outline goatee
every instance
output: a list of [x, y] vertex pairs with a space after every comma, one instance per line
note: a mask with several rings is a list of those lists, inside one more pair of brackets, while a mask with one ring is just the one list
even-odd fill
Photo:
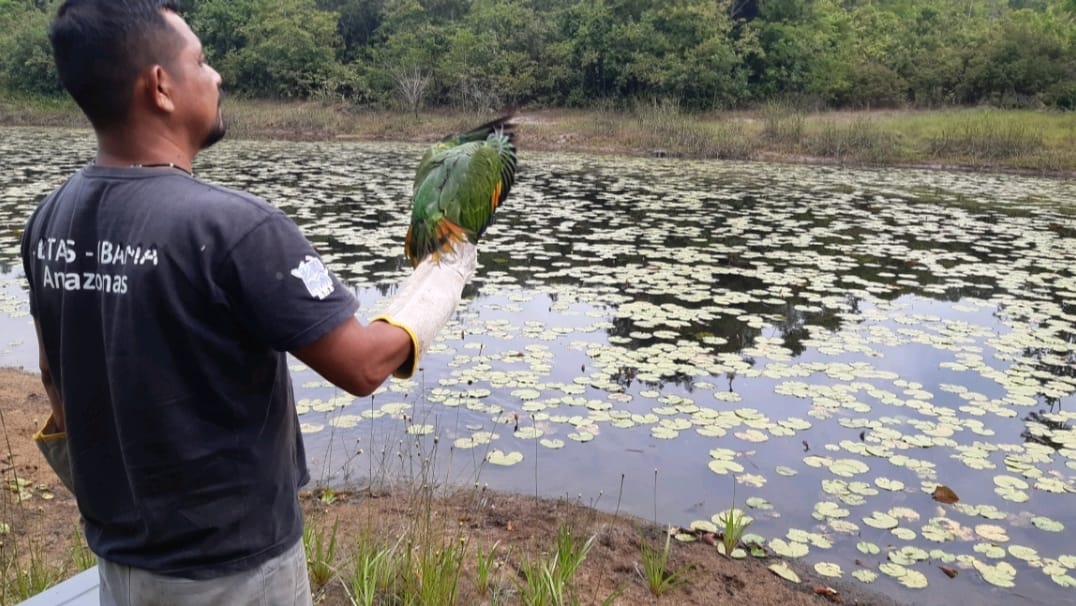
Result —
[[217, 105], [218, 111], [217, 121], [214, 127], [207, 135], [201, 145], [201, 149], [207, 149], [224, 138], [226, 134], [227, 129], [222, 110], [224, 92], [218, 89], [218, 101]]
[[207, 135], [202, 143], [201, 148], [203, 150], [208, 148], [220, 141], [226, 136], [227, 128], [223, 116], [219, 114], [218, 120], [215, 126]]

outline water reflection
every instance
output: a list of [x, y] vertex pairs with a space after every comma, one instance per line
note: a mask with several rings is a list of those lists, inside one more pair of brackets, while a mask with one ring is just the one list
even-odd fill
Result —
[[[751, 495], [768, 499], [779, 517], [758, 510], [753, 530], [778, 539], [794, 528], [822, 533], [835, 545], [830, 551], [813, 546], [807, 559], [878, 568], [887, 555], [867, 559], [854, 548], [858, 541], [917, 546], [981, 560], [978, 509], [939, 509], [927, 496], [933, 483], [950, 484], [968, 506], [996, 506], [1013, 545], [1033, 546], [1042, 557], [1036, 564], [1006, 558], [1019, 569], [1016, 593], [997, 594], [971, 570], [951, 582], [932, 579], [928, 592], [907, 599], [934, 605], [973, 598], [977, 602], [1057, 602], [1066, 592], [1041, 571], [1076, 568], [1070, 543], [1027, 522], [1040, 515], [1076, 528], [1072, 499], [1076, 451], [1071, 404], [1076, 386], [1076, 227], [1073, 183], [1016, 177], [523, 154], [517, 188], [482, 242], [480, 273], [465, 294], [465, 303], [412, 381], [393, 381], [372, 398], [352, 399], [296, 363], [293, 370], [308, 441], [320, 481], [366, 483], [397, 475], [432, 474], [441, 481], [581, 498], [595, 504], [679, 524], [705, 518]], [[331, 265], [355, 290], [367, 318], [408, 271], [401, 252], [412, 169], [422, 148], [404, 145], [225, 142], [201, 156], [195, 170], [206, 179], [260, 194], [293, 216]], [[93, 154], [86, 132], [7, 129], [0, 148], [14, 168], [0, 185], [0, 226], [15, 236], [38, 199]], [[4, 334], [30, 337], [17, 264], [17, 238], [7, 238], [3, 250]], [[903, 536], [873, 528], [863, 518], [898, 507], [911, 509], [918, 519], [902, 518]], [[16, 336], [0, 354], [0, 363], [32, 365], [34, 352]], [[492, 450], [522, 453], [525, 461], [511, 468], [483, 463]], [[935, 542], [927, 520], [948, 519], [965, 531]], [[708, 464], [722, 448], [743, 472], [721, 473]], [[820, 515], [816, 505], [829, 502], [851, 511], [844, 519]], [[883, 575], [877, 589], [902, 595], [897, 580]], [[934, 562], [916, 563], [925, 574]]]

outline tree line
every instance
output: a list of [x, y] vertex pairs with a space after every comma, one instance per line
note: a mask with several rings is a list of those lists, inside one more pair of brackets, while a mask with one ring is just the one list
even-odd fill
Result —
[[[210, 61], [222, 74], [227, 92], [250, 98], [335, 100], [358, 106], [403, 108], [416, 111], [425, 105], [483, 111], [508, 105], [551, 107], [618, 107], [637, 100], [660, 99], [698, 110], [746, 107], [777, 100], [805, 107], [929, 107], [976, 104], [1076, 109], [1076, 0], [184, 0], [182, 12], [203, 41]], [[0, 90], [10, 96], [61, 96], [47, 40], [47, 26], [59, 0], [0, 0]]]

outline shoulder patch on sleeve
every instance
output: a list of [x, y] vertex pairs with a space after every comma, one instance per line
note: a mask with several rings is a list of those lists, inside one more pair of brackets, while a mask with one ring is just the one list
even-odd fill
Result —
[[302, 280], [310, 295], [318, 299], [324, 299], [334, 292], [335, 286], [327, 270], [319, 258], [307, 255], [297, 268], [291, 270], [291, 275]]

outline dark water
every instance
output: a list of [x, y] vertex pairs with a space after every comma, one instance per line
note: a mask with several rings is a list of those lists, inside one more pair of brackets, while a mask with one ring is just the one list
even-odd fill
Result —
[[[752, 530], [765, 538], [810, 544], [804, 563], [837, 563], [848, 581], [857, 569], [879, 574], [871, 588], [923, 604], [1069, 602], [1075, 589], [1061, 586], [1076, 575], [1076, 436], [1073, 409], [1076, 386], [1076, 186], [1071, 182], [1002, 176], [532, 154], [522, 150], [520, 182], [482, 243], [479, 274], [415, 380], [390, 382], [370, 399], [347, 396], [296, 363], [293, 371], [315, 475], [319, 483], [361, 485], [403, 477], [564, 497], [683, 527], [751, 499]], [[421, 147], [388, 145], [226, 142], [201, 156], [195, 170], [203, 178], [260, 194], [290, 214], [362, 301], [361, 318], [369, 317], [406, 274], [401, 253], [411, 175]], [[8, 169], [0, 179], [0, 223], [7, 234], [0, 256], [0, 364], [31, 367], [36, 357], [17, 260], [17, 232], [37, 200], [93, 154], [92, 140], [86, 132], [8, 129], [0, 145]], [[929, 497], [936, 484], [951, 486], [962, 501], [945, 507]], [[990, 584], [991, 570], [1012, 571], [1013, 589]], [[941, 563], [962, 569], [954, 580], [939, 572]], [[906, 589], [894, 574], [913, 585], [921, 574], [926, 589]], [[892, 515], [898, 528], [890, 529], [874, 512]], [[860, 542], [874, 543], [879, 554], [860, 553]], [[512, 466], [486, 462], [503, 454]]]

